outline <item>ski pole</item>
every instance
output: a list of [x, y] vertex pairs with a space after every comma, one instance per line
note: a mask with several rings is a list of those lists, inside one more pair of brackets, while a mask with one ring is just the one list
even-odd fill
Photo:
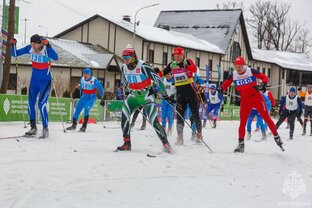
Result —
[[[169, 102], [165, 100], [174, 111], [174, 112], [178, 114], [179, 117], [180, 115], [180, 117], [184, 122], [185, 123], [189, 126], [193, 133], [196, 133], [194, 134], [198, 135], [198, 131], [197, 133], [191, 126], [181, 115]], [[202, 137], [201, 140], [210, 151], [212, 154], [213, 152], [212, 150], [208, 145], [203, 139]]]
[[[51, 62], [50, 61], [49, 68], [49, 72], [51, 75], [51, 79], [52, 83], [56, 98], [58, 104], [59, 104], [59, 100], [56, 89], [54, 82], [54, 81], [51, 69], [50, 70], [51, 66]], [[63, 129], [64, 134], [66, 131], [64, 124], [64, 123], [62, 115], [60, 108], [60, 106], [58, 106], [58, 109], [60, 116]]]
[[[207, 117], [210, 117], [208, 112], [204, 106], [206, 105], [204, 103], [198, 94], [197, 93], [193, 85], [194, 84], [190, 84], [193, 90], [196, 95], [197, 98], [200, 102], [203, 107], [203, 108], [205, 111], [207, 115]], [[213, 128], [213, 126], [210, 120], [211, 119], [207, 119], [209, 122], [211, 127]]]
[[[16, 44], [14, 44], [13, 47], [14, 47], [15, 59], [16, 73], [18, 80], [20, 84], [21, 85], [21, 81], [19, 75], [19, 69], [17, 53]], [[21, 86], [19, 88], [21, 89], [19, 89], [20, 91], [20, 97], [22, 109], [23, 120], [24, 124], [24, 128], [27, 128], [26, 125], [24, 110], [23, 102], [22, 97]]]

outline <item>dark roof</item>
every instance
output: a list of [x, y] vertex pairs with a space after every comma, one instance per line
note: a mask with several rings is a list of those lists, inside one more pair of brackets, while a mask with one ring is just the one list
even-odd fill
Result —
[[[95, 69], [107, 69], [113, 59], [115, 55], [111, 53], [109, 53], [103, 48], [97, 45], [93, 45], [88, 43], [83, 43], [69, 40], [52, 38], [47, 38], [52, 46], [59, 55], [59, 61], [52, 61], [54, 66], [68, 67], [83, 68], [87, 67]], [[31, 64], [31, 60], [30, 56], [22, 56], [17, 59], [20, 64]], [[11, 62], [13, 63], [15, 62], [14, 57]]]
[[183, 33], [191, 34], [196, 37], [200, 39], [205, 40], [218, 46], [221, 50], [226, 51], [228, 47], [236, 27], [239, 22], [240, 22], [242, 26], [242, 30], [244, 37], [249, 58], [252, 59], [252, 56], [248, 37], [242, 11], [241, 9], [235, 9], [233, 10], [183, 10], [165, 11], [161, 11], [155, 23], [154, 27], [159, 27], [163, 25], [168, 25], [171, 30]]

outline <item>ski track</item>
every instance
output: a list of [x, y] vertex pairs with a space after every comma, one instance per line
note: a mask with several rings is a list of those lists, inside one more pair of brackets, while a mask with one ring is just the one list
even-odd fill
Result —
[[[195, 145], [190, 141], [191, 131], [186, 125], [184, 129], [185, 146], [175, 146], [176, 129], [169, 138], [175, 153], [171, 155], [162, 152], [162, 146], [154, 131], [149, 125], [145, 131], [132, 130], [131, 134], [132, 138], [132, 152], [113, 152], [122, 142], [122, 134], [121, 129], [103, 128], [102, 124], [92, 124], [88, 126], [86, 133], [63, 133], [61, 123], [50, 123], [50, 139], [40, 140], [36, 138], [19, 138], [20, 142], [15, 139], [0, 140], [0, 208], [96, 208], [111, 207], [126, 208], [149, 207], [153, 208], [166, 207], [179, 207], [246, 208], [254, 207], [269, 208], [282, 207], [278, 203], [298, 202], [307, 203], [305, 207], [312, 207], [312, 136], [301, 136], [302, 128], [297, 123], [293, 141], [287, 141], [289, 130], [285, 128], [285, 123], [280, 127], [279, 132], [283, 140], [286, 151], [282, 152], [273, 140], [273, 136], [268, 136], [266, 141], [254, 142], [261, 137], [261, 133], [252, 133], [252, 139], [245, 142], [245, 154], [234, 154], [233, 150], [237, 144], [237, 133], [238, 121], [223, 121], [218, 123], [217, 129], [203, 128], [204, 141], [213, 149], [214, 153], [210, 153], [205, 145]], [[295, 200], [283, 192], [284, 183], [287, 176], [292, 170], [296, 170], [301, 176], [306, 187], [306, 192], [302, 194]], [[21, 121], [10, 123], [0, 123], [1, 137], [23, 135], [25, 130]], [[105, 122], [105, 126], [117, 126], [117, 122]], [[141, 120], [137, 119], [137, 126], [141, 124]], [[147, 154], [156, 156], [155, 158], [147, 157]]]

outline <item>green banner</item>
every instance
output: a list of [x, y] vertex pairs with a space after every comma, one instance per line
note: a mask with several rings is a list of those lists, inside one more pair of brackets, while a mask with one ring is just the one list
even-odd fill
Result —
[[24, 115], [26, 120], [29, 120], [27, 109], [28, 109], [28, 96], [22, 96], [22, 100], [21, 101], [21, 96], [17, 95], [0, 95], [0, 121], [23, 121], [23, 112], [24, 110]]
[[[23, 121], [23, 114], [24, 112], [25, 120], [29, 120], [28, 111], [28, 96], [22, 95], [23, 96], [17, 95], [7, 95], [1, 94], [0, 97], [0, 121]], [[65, 120], [70, 119], [70, 111], [71, 99], [65, 98], [59, 98], [59, 102], [56, 101], [58, 100], [54, 97], [50, 97], [47, 104], [47, 108], [49, 117], [49, 121], [61, 121], [61, 119], [60, 115], [62, 115], [64, 121]], [[37, 114], [37, 117], [39, 117], [39, 110], [36, 110]], [[22, 101], [21, 99], [22, 96]]]
[[55, 97], [50, 97], [48, 100], [47, 109], [48, 111], [49, 121], [61, 121], [61, 115], [64, 122], [65, 121], [69, 119], [70, 119], [70, 112], [71, 100], [73, 99], [65, 98], [58, 98], [59, 103]]
[[240, 116], [240, 106], [236, 106], [230, 105], [232, 106], [224, 106], [224, 111], [220, 113], [220, 119], [223, 120], [239, 120]]
[[[15, 15], [14, 24], [14, 34], [18, 34], [19, 22], [19, 7], [15, 7], [14, 17]], [[7, 31], [8, 31], [8, 27], [9, 13], [9, 6], [5, 6], [5, 15], [4, 13], [5, 20], [4, 18], [5, 22], [5, 28], [3, 28]]]
[[117, 120], [121, 120], [122, 111], [122, 107], [124, 103], [124, 101], [116, 100], [112, 100], [110, 101], [106, 101], [106, 107], [105, 118], [103, 118], [107, 121]]

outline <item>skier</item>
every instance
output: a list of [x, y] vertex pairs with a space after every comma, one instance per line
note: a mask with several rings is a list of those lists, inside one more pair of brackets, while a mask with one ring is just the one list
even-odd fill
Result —
[[290, 87], [290, 89], [288, 95], [284, 97], [281, 103], [280, 110], [280, 117], [276, 124], [276, 128], [278, 129], [279, 127], [287, 117], [290, 125], [289, 139], [292, 140], [295, 126], [295, 120], [298, 114], [302, 115], [302, 103], [300, 97], [296, 95], [296, 88], [294, 87]]
[[164, 84], [152, 68], [144, 63], [142, 60], [138, 60], [134, 48], [128, 47], [122, 51], [122, 57], [124, 61], [121, 73], [124, 84], [125, 82], [126, 89], [129, 93], [124, 103], [122, 110], [122, 120], [121, 127], [123, 132], [123, 136], [124, 144], [116, 149], [122, 151], [127, 150], [131, 150], [130, 129], [130, 117], [134, 110], [141, 106], [146, 109], [149, 121], [155, 130], [163, 145], [165, 152], [172, 153], [172, 149], [167, 139], [167, 136], [165, 131], [160, 124], [157, 119], [157, 109], [156, 107], [154, 90], [152, 86], [152, 81], [159, 86], [161, 92], [164, 99], [168, 102], [172, 104], [174, 102], [166, 93]]
[[249, 118], [248, 116], [247, 127], [247, 139], [251, 139], [251, 128], [252, 122], [255, 116], [257, 117], [257, 124], [258, 124], [260, 129], [261, 129], [262, 134], [262, 138], [263, 140], [266, 139], [266, 134], [264, 126], [261, 115], [258, 112], [255, 108], [253, 108], [250, 113]]
[[305, 105], [304, 120], [303, 131], [302, 135], [305, 135], [306, 133], [306, 128], [308, 120], [309, 117], [310, 121], [311, 127], [310, 133], [310, 136], [312, 136], [312, 84], [308, 84], [307, 88], [308, 90], [305, 95]]
[[283, 142], [278, 134], [275, 126], [272, 120], [269, 115], [263, 98], [257, 87], [256, 78], [261, 79], [264, 86], [268, 83], [268, 77], [264, 74], [254, 69], [248, 67], [246, 63], [244, 58], [240, 56], [234, 60], [234, 65], [235, 71], [231, 73], [225, 82], [221, 86], [219, 89], [220, 94], [227, 89], [233, 81], [236, 90], [240, 93], [241, 98], [240, 107], [240, 121], [239, 132], [238, 145], [234, 152], [244, 152], [244, 144], [245, 128], [250, 111], [254, 108], [258, 111], [264, 120], [268, 125], [274, 136], [274, 139], [277, 145], [284, 151], [282, 146]]
[[80, 112], [81, 114], [82, 109], [84, 109], [84, 120], [81, 128], [80, 128], [79, 132], [85, 132], [86, 130], [87, 125], [89, 117], [89, 112], [90, 110], [93, 106], [97, 98], [97, 90], [99, 90], [101, 98], [101, 104], [103, 107], [105, 103], [104, 96], [104, 90], [101, 83], [96, 78], [92, 76], [92, 72], [90, 68], [85, 68], [83, 71], [83, 76], [80, 81], [80, 91], [82, 95], [77, 104], [72, 120], [72, 125], [66, 128], [66, 130], [75, 130], [77, 126], [77, 122]]
[[24, 134], [27, 136], [35, 136], [37, 133], [36, 118], [36, 114], [35, 107], [38, 94], [39, 94], [38, 105], [40, 112], [42, 120], [43, 129], [42, 134], [39, 138], [42, 139], [48, 138], [49, 134], [48, 125], [48, 113], [46, 107], [50, 93], [51, 81], [52, 81], [51, 77], [50, 68], [51, 59], [58, 60], [58, 56], [54, 49], [50, 45], [48, 40], [43, 38], [37, 34], [34, 34], [30, 40], [31, 44], [17, 50], [16, 47], [16, 39], [12, 38], [10, 42], [12, 46], [11, 49], [11, 54], [13, 57], [22, 55], [27, 54], [31, 54], [32, 64], [32, 74], [30, 83], [29, 87], [28, 100], [28, 111], [31, 127], [29, 131]]
[[216, 124], [218, 116], [218, 113], [221, 106], [221, 111], [223, 108], [223, 95], [216, 91], [216, 87], [215, 85], [211, 85], [209, 88], [209, 90], [207, 100], [208, 104], [207, 108], [207, 112], [208, 114], [213, 110], [214, 119], [213, 120], [213, 128], [216, 128]]
[[197, 68], [192, 59], [185, 58], [183, 48], [179, 47], [175, 47], [173, 53], [174, 57], [174, 61], [168, 64], [166, 70], [170, 71], [173, 75], [175, 80], [175, 84], [177, 91], [177, 106], [177, 113], [178, 111], [177, 120], [177, 135], [178, 133], [176, 145], [183, 145], [184, 141], [183, 138], [184, 118], [184, 114], [187, 104], [189, 104], [191, 109], [192, 115], [196, 124], [197, 134], [197, 138], [196, 142], [201, 144], [202, 136], [202, 130], [201, 121], [199, 115], [199, 101], [196, 94], [194, 86], [193, 75], [196, 72]]
[[[174, 106], [173, 106], [170, 104], [164, 99], [162, 99], [161, 105], [162, 121], [162, 125], [165, 130], [166, 128], [166, 119], [168, 119], [168, 123], [167, 134], [169, 137], [172, 133], [172, 128], [174, 120]], [[165, 86], [168, 97], [169, 96], [174, 100], [176, 100], [176, 89], [173, 76], [172, 73], [165, 70], [164, 69], [163, 74], [164, 78], [162, 80]]]

